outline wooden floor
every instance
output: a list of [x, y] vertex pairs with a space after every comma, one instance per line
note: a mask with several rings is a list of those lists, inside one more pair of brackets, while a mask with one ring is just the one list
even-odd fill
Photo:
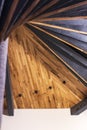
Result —
[[9, 59], [11, 78], [13, 90], [14, 107], [17, 108], [67, 108], [72, 106], [80, 101], [85, 97], [87, 96], [87, 89], [71, 72], [60, 62], [58, 58], [51, 53], [45, 46], [44, 48], [42, 41], [35, 36], [31, 31], [26, 29], [25, 27], [21, 26], [21, 27], [17, 29], [11, 34], [9, 42]]

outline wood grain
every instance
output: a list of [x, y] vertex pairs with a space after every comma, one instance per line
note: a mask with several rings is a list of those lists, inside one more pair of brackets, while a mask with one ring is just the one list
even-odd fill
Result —
[[17, 29], [12, 33], [10, 37], [9, 50], [9, 55], [10, 69], [12, 84], [13, 88], [14, 106], [16, 108], [69, 108], [83, 99], [87, 96], [87, 89], [63, 64], [59, 61], [57, 57], [53, 55], [49, 49], [44, 46], [43, 42], [31, 31], [22, 26], [21, 27]]

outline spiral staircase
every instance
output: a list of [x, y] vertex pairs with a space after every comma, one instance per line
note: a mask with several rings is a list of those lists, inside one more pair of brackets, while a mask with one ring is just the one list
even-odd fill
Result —
[[[0, 40], [2, 41], [6, 39], [11, 33], [14, 29], [23, 24], [24, 24], [25, 28], [29, 29], [43, 42], [43, 46], [47, 47], [71, 72], [86, 86], [87, 86], [87, 0], [1, 0], [0, 3]], [[87, 99], [85, 99], [75, 106], [71, 108], [71, 113], [74, 114], [78, 114], [86, 109], [87, 109]]]

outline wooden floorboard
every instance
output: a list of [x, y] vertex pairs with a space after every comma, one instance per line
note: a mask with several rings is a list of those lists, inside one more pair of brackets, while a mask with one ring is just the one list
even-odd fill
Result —
[[44, 48], [42, 41], [35, 36], [37, 35], [33, 34], [30, 30], [27, 30], [24, 26], [20, 26], [22, 27], [16, 29], [11, 35], [9, 41], [9, 58], [10, 68], [11, 78], [13, 90], [14, 107], [17, 108], [67, 108], [71, 107], [83, 99], [87, 96], [87, 89], [71, 72], [60, 62], [58, 58], [51, 53], [45, 46]]

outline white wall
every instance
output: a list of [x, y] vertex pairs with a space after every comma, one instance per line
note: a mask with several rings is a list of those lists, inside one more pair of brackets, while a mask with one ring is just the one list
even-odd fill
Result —
[[84, 112], [78, 116], [71, 116], [70, 114], [70, 110], [68, 109], [48, 109], [50, 110], [46, 109], [40, 110], [41, 109], [35, 110], [36, 109], [30, 110], [25, 109], [23, 110], [15, 110], [15, 115], [16, 116], [12, 117], [3, 116], [2, 130], [87, 130], [87, 111]]

